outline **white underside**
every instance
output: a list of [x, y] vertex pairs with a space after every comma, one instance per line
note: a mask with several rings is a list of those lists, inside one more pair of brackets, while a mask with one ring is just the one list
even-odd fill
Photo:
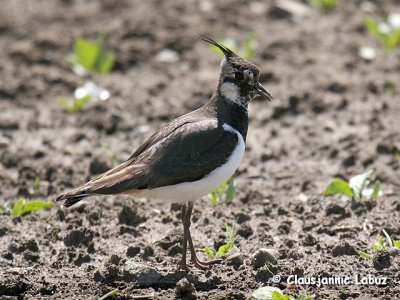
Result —
[[187, 182], [169, 186], [161, 187], [149, 190], [143, 190], [137, 195], [146, 197], [167, 200], [175, 202], [193, 201], [207, 194], [216, 188], [229, 177], [232, 176], [238, 167], [245, 151], [245, 143], [240, 133], [228, 124], [223, 124], [223, 128], [227, 131], [235, 133], [238, 138], [238, 143], [227, 162], [208, 174], [208, 175], [200, 180], [192, 182]]

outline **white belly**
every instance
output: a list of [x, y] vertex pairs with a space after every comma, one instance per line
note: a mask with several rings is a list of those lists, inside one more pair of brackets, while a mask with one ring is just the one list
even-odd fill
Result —
[[216, 188], [229, 177], [232, 176], [238, 167], [245, 151], [245, 143], [240, 133], [228, 124], [223, 124], [223, 128], [227, 131], [235, 133], [238, 138], [238, 143], [231, 155], [228, 159], [227, 162], [208, 174], [208, 175], [200, 180], [192, 182], [179, 183], [179, 184], [162, 187], [149, 190], [142, 190], [138, 195], [146, 197], [155, 198], [177, 202], [193, 201], [209, 193]]

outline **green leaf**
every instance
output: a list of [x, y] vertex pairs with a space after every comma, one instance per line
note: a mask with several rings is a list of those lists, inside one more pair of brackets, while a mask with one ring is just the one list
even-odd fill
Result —
[[359, 256], [367, 259], [372, 259], [373, 257], [374, 256], [366, 252], [360, 251], [359, 252]]
[[[210, 192], [208, 196], [212, 204], [216, 205], [220, 202], [222, 197], [224, 193], [226, 193], [225, 198], [225, 202], [228, 203], [232, 202], [233, 196], [234, 198], [235, 187], [235, 183], [233, 182], [230, 187], [228, 185], [232, 179], [234, 178], [230, 177], [219, 186], [211, 192]], [[229, 193], [231, 195], [226, 195]]]
[[365, 17], [364, 22], [365, 25], [371, 35], [378, 39], [384, 48], [387, 49], [388, 47], [388, 35], [385, 33], [381, 32], [380, 28], [379, 27], [379, 23], [374, 20], [370, 17]]
[[219, 247], [218, 252], [218, 256], [221, 257], [225, 256], [232, 248], [234, 243], [233, 241], [228, 241], [227, 243]]
[[273, 294], [275, 293], [275, 297], [277, 297], [276, 293], [280, 294], [278, 295], [283, 295], [282, 291], [278, 288], [269, 286], [265, 286], [267, 287], [262, 287], [257, 289], [251, 293], [250, 297], [252, 298], [250, 299], [261, 300], [276, 300], [273, 298]]
[[35, 176], [33, 188], [35, 193], [39, 193], [38, 192], [40, 185], [40, 180], [39, 176]]
[[236, 185], [235, 181], [233, 177], [230, 177], [228, 181], [228, 186], [226, 192], [225, 203], [228, 204], [232, 203], [235, 196], [236, 190]]
[[386, 249], [384, 242], [384, 239], [380, 236], [378, 237], [376, 242], [372, 244], [371, 245], [370, 247], [375, 250], [378, 251]]
[[291, 297], [290, 296], [277, 291], [274, 291], [272, 294], [272, 300], [291, 300]]
[[325, 9], [331, 9], [336, 6], [336, 0], [309, 0], [310, 4], [314, 6], [321, 7]]
[[215, 191], [212, 191], [208, 196], [210, 200], [213, 205], [217, 205], [218, 203], [218, 199], [217, 195]]
[[400, 240], [393, 240], [393, 246], [396, 248], [400, 248]]
[[[390, 50], [395, 48], [400, 42], [400, 28], [395, 28], [386, 22], [379, 23], [369, 17], [364, 18], [364, 23], [370, 34], [378, 39], [385, 50]], [[382, 30], [383, 27], [386, 30]]]
[[373, 191], [371, 197], [373, 199], [377, 199], [379, 195], [381, 187], [381, 183], [378, 179], [377, 182], [376, 180], [373, 187]]
[[67, 97], [60, 97], [58, 100], [59, 104], [63, 105], [66, 111], [70, 113], [76, 113], [82, 110], [86, 104], [90, 101], [90, 95], [86, 95], [86, 96], [76, 99], [75, 100]]
[[72, 62], [76, 66], [81, 66], [86, 70], [96, 72], [101, 74], [105, 74], [109, 73], [114, 65], [115, 61], [115, 54], [110, 51], [106, 51], [102, 48], [103, 40], [102, 38], [98, 38], [96, 41], [92, 41], [81, 38], [77, 38], [74, 43], [74, 53], [68, 57], [68, 61]]
[[243, 51], [240, 53], [242, 53], [242, 57], [246, 59], [250, 59], [253, 57], [255, 50], [257, 47], [257, 33], [255, 32], [251, 32], [247, 34], [246, 39], [244, 43]]
[[370, 34], [376, 37], [380, 36], [378, 28], [378, 23], [370, 17], [366, 16], [364, 20], [364, 23]]
[[362, 199], [362, 192], [368, 184], [372, 171], [368, 171], [368, 172], [353, 176], [349, 181], [349, 185], [353, 193], [354, 198], [358, 201]]
[[327, 196], [328, 196], [336, 194], [340, 194], [349, 197], [347, 198], [352, 198], [353, 194], [352, 190], [350, 189], [349, 184], [345, 181], [341, 179], [333, 179], [326, 189], [325, 188], [324, 195]]
[[206, 256], [211, 259], [216, 257], [217, 253], [215, 249], [210, 247], [207, 247], [207, 246], [203, 248], [203, 251]]
[[86, 96], [79, 98], [74, 101], [74, 108], [76, 112], [77, 112], [81, 111], [84, 106], [90, 101], [90, 97], [91, 96], [87, 95]]
[[115, 55], [111, 52], [107, 52], [101, 51], [96, 61], [95, 67], [94, 70], [101, 74], [108, 74], [111, 70], [114, 65], [115, 61]]
[[119, 290], [117, 289], [115, 289], [113, 290], [99, 298], [97, 299], [100, 300], [104, 300], [110, 297], [119, 295]]
[[237, 233], [236, 223], [234, 223], [233, 226], [229, 226], [228, 224], [225, 224], [225, 229], [224, 227], [225, 235], [228, 241], [230, 241], [234, 242], [236, 238], [236, 231]]
[[39, 210], [44, 209], [50, 208], [54, 206], [54, 203], [52, 202], [47, 201], [43, 200], [33, 200], [31, 201], [26, 201], [25, 204], [24, 209], [24, 213], [27, 212], [31, 212]]
[[11, 212], [12, 216], [20, 216], [25, 214], [31, 212], [43, 209], [51, 208], [54, 204], [55, 203], [43, 200], [33, 200], [27, 201], [23, 198], [19, 198], [16, 202]]
[[400, 42], [400, 28], [397, 28], [392, 31], [388, 37], [387, 45], [387, 49], [393, 49], [397, 47], [397, 46]]
[[98, 54], [99, 56], [100, 48], [97, 42], [90, 41], [82, 38], [75, 39], [74, 48], [75, 61], [78, 65], [79, 64], [85, 68], [85, 69], [92, 70], [95, 64]]
[[24, 204], [25, 206], [25, 199], [21, 197], [22, 198], [18, 198], [11, 211], [11, 215], [14, 216], [18, 216], [22, 215]]
[[395, 154], [395, 156], [398, 166], [400, 166], [400, 151], [397, 151]]
[[314, 300], [315, 296], [314, 295], [300, 294], [297, 298], [296, 300]]

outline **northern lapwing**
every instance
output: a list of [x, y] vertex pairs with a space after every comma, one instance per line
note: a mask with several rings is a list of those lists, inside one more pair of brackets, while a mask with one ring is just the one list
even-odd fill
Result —
[[259, 68], [251, 62], [242, 58], [226, 47], [207, 37], [202, 36], [202, 40], [219, 48], [225, 56], [222, 60], [219, 80], [217, 88], [210, 100], [203, 106], [192, 112], [177, 118], [157, 131], [142, 145], [133, 153], [127, 161], [104, 173], [97, 176], [85, 184], [59, 196], [55, 201], [64, 201], [63, 205], [69, 207], [86, 197], [97, 195], [126, 194], [134, 196], [163, 199], [167, 201], [183, 203], [181, 217], [184, 229], [182, 258], [179, 264], [179, 269], [188, 270], [186, 257], [188, 245], [191, 255], [191, 261], [196, 268], [206, 269], [218, 261], [202, 262], [197, 257], [190, 232], [191, 216], [194, 201], [209, 193], [234, 174], [239, 165], [245, 150], [245, 144], [248, 127], [248, 104], [257, 94], [271, 100], [271, 95], [259, 82]]

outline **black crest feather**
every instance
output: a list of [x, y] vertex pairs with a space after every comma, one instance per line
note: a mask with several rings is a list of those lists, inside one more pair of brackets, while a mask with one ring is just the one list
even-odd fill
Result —
[[214, 40], [204, 35], [200, 34], [202, 40], [219, 48], [227, 58], [231, 57], [231, 56], [235, 55], [233, 51], [232, 51], [228, 48], [227, 47], [220, 44]]

